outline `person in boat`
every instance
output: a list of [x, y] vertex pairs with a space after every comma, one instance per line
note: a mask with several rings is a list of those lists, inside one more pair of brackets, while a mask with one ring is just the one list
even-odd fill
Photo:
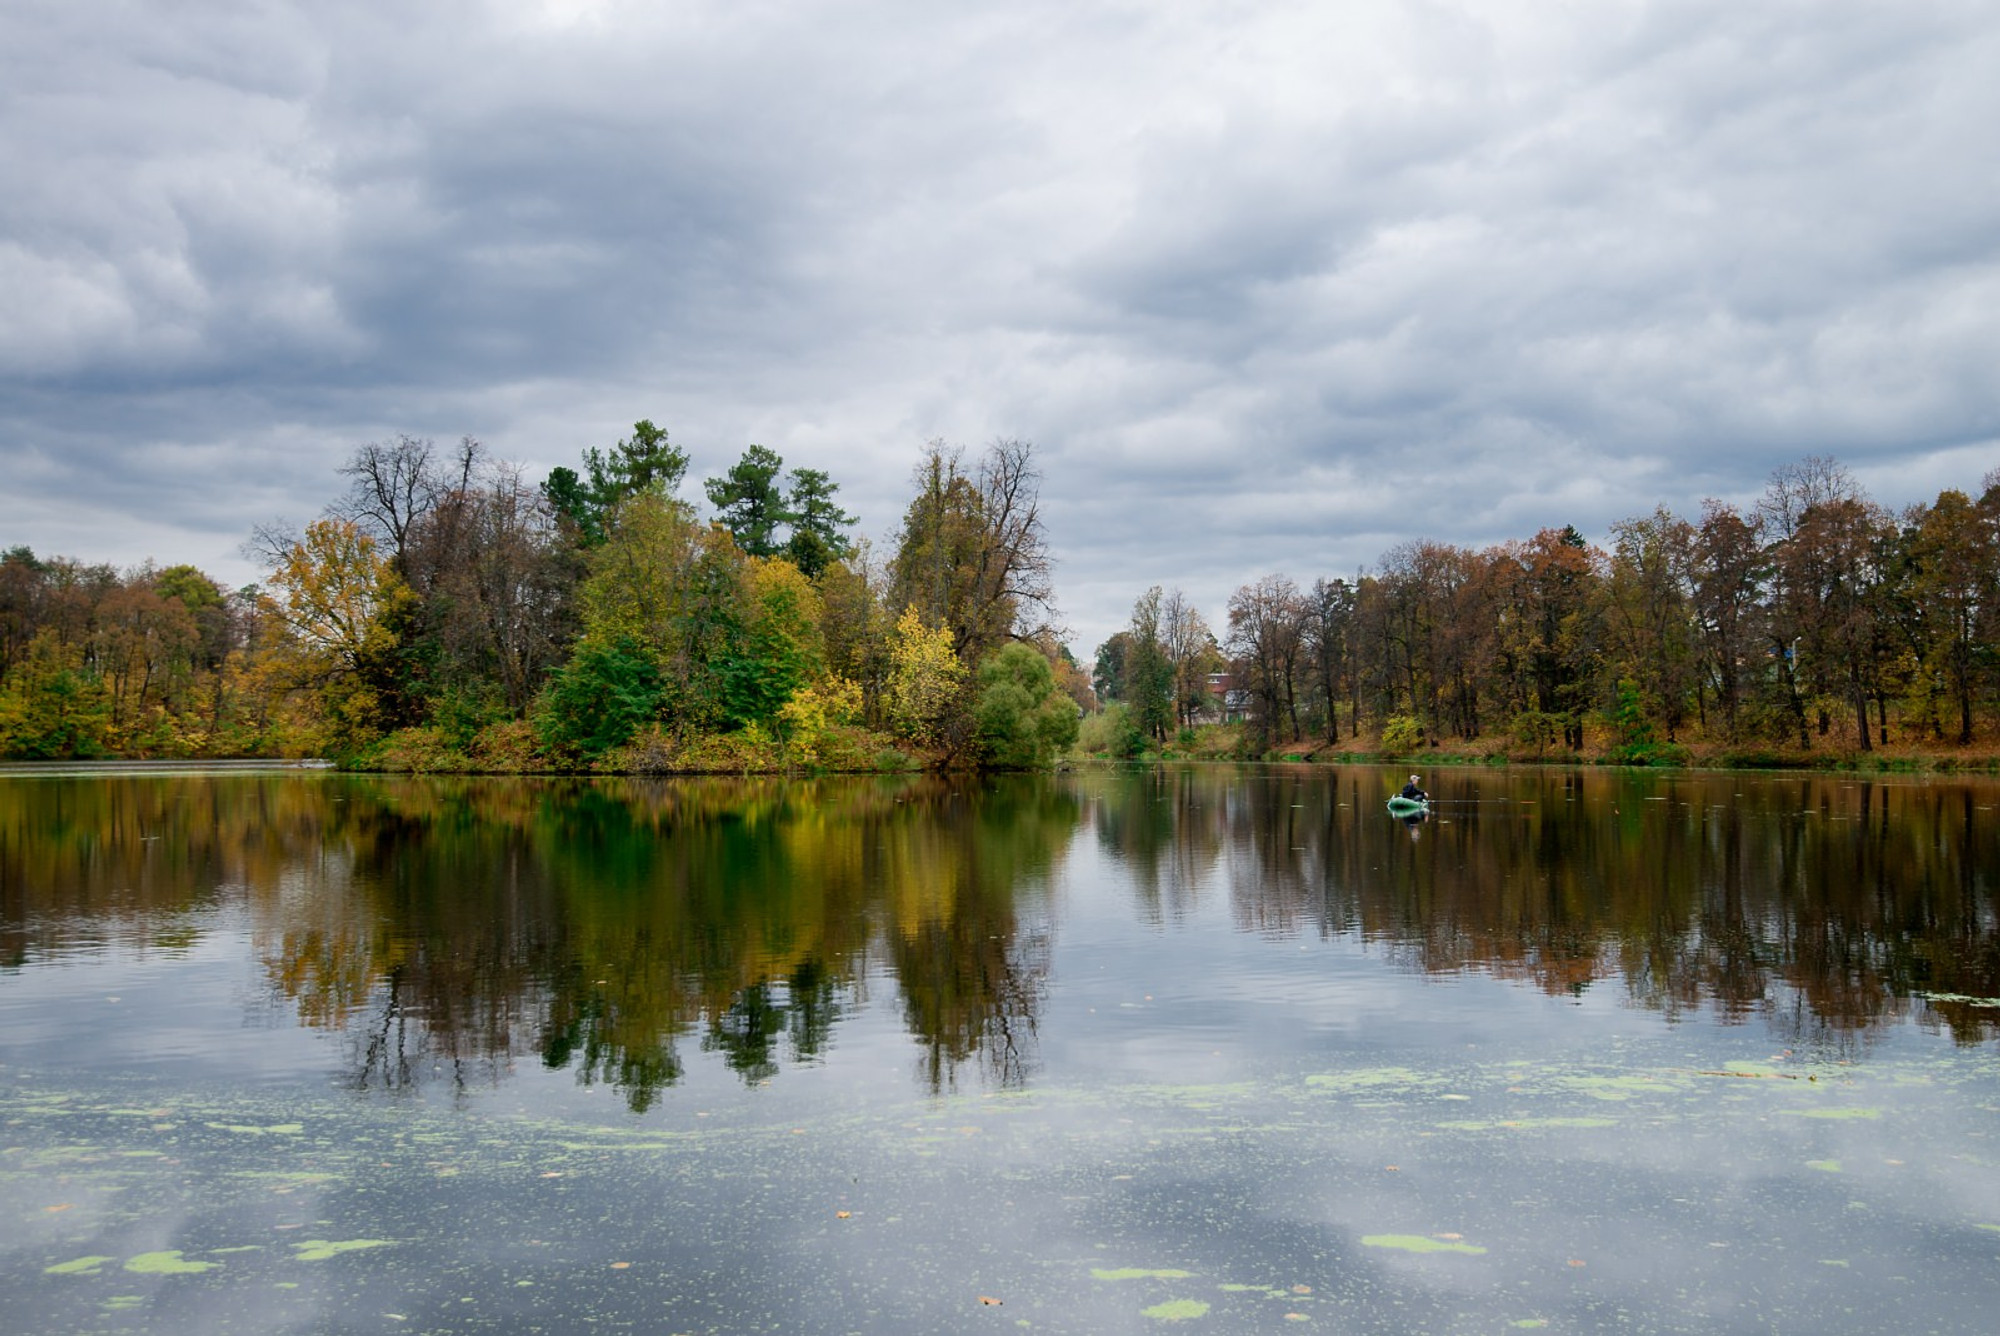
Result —
[[1428, 801], [1428, 794], [1420, 785], [1420, 776], [1413, 774], [1399, 794], [1403, 799], [1414, 802]]

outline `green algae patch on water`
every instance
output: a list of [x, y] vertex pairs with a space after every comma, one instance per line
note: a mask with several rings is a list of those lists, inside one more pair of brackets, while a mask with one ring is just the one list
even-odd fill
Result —
[[293, 1244], [295, 1254], [292, 1261], [316, 1261], [325, 1260], [341, 1254], [385, 1247], [394, 1246], [396, 1240], [376, 1239], [358, 1239], [345, 1241], [306, 1240]]
[[1142, 1310], [1142, 1316], [1155, 1320], [1168, 1322], [1200, 1319], [1206, 1316], [1210, 1310], [1210, 1305], [1204, 1301], [1189, 1299], [1178, 1299], [1164, 1302]]
[[1808, 1160], [1806, 1166], [1817, 1171], [1829, 1173], [1839, 1173], [1843, 1172], [1840, 1161], [1832, 1159]]
[[1618, 1126], [1617, 1119], [1594, 1116], [1570, 1116], [1493, 1120], [1454, 1120], [1434, 1124], [1440, 1130], [1465, 1131], [1513, 1130], [1533, 1130], [1557, 1128], [1584, 1129], [1598, 1129]]
[[1181, 1084], [1138, 1083], [1118, 1086], [1112, 1093], [1120, 1103], [1184, 1109], [1204, 1112], [1255, 1099], [1261, 1094], [1259, 1087], [1251, 1083]]
[[1434, 1253], [1456, 1253], [1472, 1255], [1484, 1255], [1488, 1250], [1484, 1247], [1456, 1241], [1447, 1241], [1419, 1235], [1382, 1234], [1365, 1236], [1360, 1240], [1364, 1246], [1391, 1249], [1423, 1254]]
[[1779, 1115], [1828, 1120], [1873, 1120], [1881, 1118], [1881, 1110], [1876, 1108], [1852, 1107], [1803, 1110], [1781, 1110]]
[[303, 1133], [304, 1125], [296, 1122], [270, 1125], [234, 1124], [211, 1121], [204, 1124], [207, 1128], [243, 1135], [298, 1135]]
[[217, 1268], [220, 1264], [212, 1262], [192, 1261], [185, 1259], [180, 1249], [142, 1253], [124, 1262], [124, 1271], [140, 1274], [169, 1275], [196, 1274]]
[[1316, 1091], [1338, 1094], [1388, 1096], [1427, 1093], [1444, 1086], [1447, 1082], [1445, 1075], [1422, 1072], [1408, 1067], [1381, 1067], [1344, 1072], [1315, 1074], [1305, 1077], [1306, 1087]]
[[1193, 1273], [1177, 1269], [1120, 1268], [1116, 1269], [1093, 1268], [1091, 1272], [1092, 1278], [1101, 1281], [1124, 1281], [1142, 1279], [1187, 1279]]
[[1606, 1101], [1625, 1101], [1641, 1094], [1675, 1093], [1685, 1089], [1682, 1085], [1651, 1076], [1580, 1076], [1572, 1075], [1559, 1078], [1557, 1084], [1565, 1089]]
[[92, 1255], [78, 1258], [44, 1268], [44, 1273], [52, 1275], [97, 1275], [103, 1265], [116, 1259], [109, 1256]]

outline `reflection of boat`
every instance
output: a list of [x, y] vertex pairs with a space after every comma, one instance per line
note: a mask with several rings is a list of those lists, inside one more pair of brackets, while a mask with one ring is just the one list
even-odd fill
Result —
[[1405, 819], [1429, 815], [1428, 799], [1412, 799], [1403, 797], [1399, 794], [1390, 797], [1387, 801], [1387, 809], [1391, 815]]

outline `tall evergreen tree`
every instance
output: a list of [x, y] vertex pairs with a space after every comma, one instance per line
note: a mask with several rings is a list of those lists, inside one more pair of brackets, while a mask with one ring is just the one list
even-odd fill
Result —
[[707, 479], [703, 487], [720, 520], [746, 554], [766, 558], [779, 552], [777, 531], [793, 519], [777, 480], [784, 467], [780, 455], [760, 445], [752, 444], [723, 477]]

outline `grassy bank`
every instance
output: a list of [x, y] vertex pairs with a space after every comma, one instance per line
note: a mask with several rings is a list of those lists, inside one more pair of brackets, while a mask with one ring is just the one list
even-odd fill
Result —
[[1811, 770], [1871, 773], [2000, 773], [2000, 746], [1984, 741], [1964, 748], [1939, 744], [1884, 745], [1869, 751], [1824, 743], [1808, 748], [1760, 743], [1693, 742], [1656, 746], [1640, 756], [1608, 736], [1587, 735], [1585, 748], [1528, 747], [1506, 738], [1440, 741], [1413, 748], [1385, 748], [1378, 733], [1334, 741], [1310, 740], [1260, 748], [1241, 725], [1207, 725], [1121, 754], [1106, 746], [1091, 752], [1081, 745], [1076, 760], [1136, 760], [1275, 761], [1327, 764], [1398, 764], [1417, 768], [1504, 765], [1608, 765], [1727, 770]]

